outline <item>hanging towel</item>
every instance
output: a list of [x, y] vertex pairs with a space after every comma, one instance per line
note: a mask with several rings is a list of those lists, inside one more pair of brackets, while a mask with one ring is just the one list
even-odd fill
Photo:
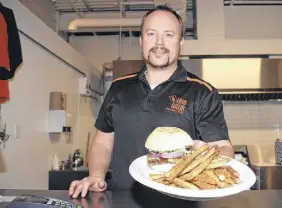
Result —
[[11, 9], [4, 7], [0, 2], [0, 49], [1, 56], [0, 59], [0, 80], [5, 80], [10, 79], [14, 77], [15, 72], [22, 63], [23, 61], [20, 40], [19, 35], [15, 18], [13, 11]]

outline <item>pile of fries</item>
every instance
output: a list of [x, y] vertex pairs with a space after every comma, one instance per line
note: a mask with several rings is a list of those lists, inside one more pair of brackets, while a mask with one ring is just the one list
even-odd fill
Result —
[[189, 155], [184, 157], [175, 164], [168, 172], [161, 174], [150, 174], [150, 178], [154, 181], [170, 186], [191, 189], [205, 190], [210, 189], [224, 188], [233, 186], [235, 184], [240, 184], [240, 176], [238, 172], [234, 170], [231, 166], [225, 165], [231, 160], [228, 158], [220, 156], [217, 146], [209, 147], [208, 145], [204, 145]]

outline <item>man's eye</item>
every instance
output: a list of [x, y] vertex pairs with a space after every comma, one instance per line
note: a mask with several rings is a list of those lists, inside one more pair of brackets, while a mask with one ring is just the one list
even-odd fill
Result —
[[174, 36], [171, 34], [166, 34], [166, 37], [172, 38]]
[[154, 34], [155, 33], [152, 32], [148, 33], [148, 36], [153, 36]]

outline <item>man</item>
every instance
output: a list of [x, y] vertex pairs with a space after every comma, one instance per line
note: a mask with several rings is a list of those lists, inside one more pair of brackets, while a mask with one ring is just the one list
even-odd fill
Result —
[[160, 6], [147, 13], [142, 22], [140, 44], [146, 65], [140, 73], [128, 75], [114, 80], [102, 106], [95, 125], [97, 130], [89, 156], [89, 177], [72, 182], [68, 194], [76, 198], [80, 193], [83, 198], [88, 191], [104, 191], [107, 185], [104, 180], [113, 152], [113, 163], [112, 188], [122, 190], [132, 188], [133, 180], [128, 172], [128, 167], [134, 159], [147, 153], [144, 145], [147, 137], [157, 126], [175, 126], [181, 128], [187, 132], [195, 139], [196, 148], [205, 143], [212, 145], [217, 144], [222, 155], [234, 157], [234, 153], [230, 142], [227, 128], [223, 113], [222, 103], [219, 94], [212, 86], [188, 72], [183, 67], [178, 59], [184, 41], [182, 31], [182, 23], [181, 18], [176, 12], [165, 6]]

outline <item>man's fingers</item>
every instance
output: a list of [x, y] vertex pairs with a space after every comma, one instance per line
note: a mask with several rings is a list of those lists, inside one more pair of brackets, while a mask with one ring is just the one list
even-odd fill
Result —
[[75, 188], [78, 184], [79, 182], [80, 181], [76, 180], [72, 182], [69, 189], [69, 196], [73, 195]]
[[106, 182], [102, 181], [100, 181], [99, 180], [98, 185], [101, 190], [105, 190], [107, 186]]
[[85, 197], [86, 196], [89, 189], [92, 184], [88, 181], [84, 181], [83, 184], [81, 193], [81, 197]]
[[69, 196], [72, 196], [72, 198], [76, 198], [80, 193], [82, 198], [86, 196], [88, 191], [102, 192], [102, 191], [106, 190], [107, 186], [107, 184], [104, 180], [95, 178], [93, 179], [92, 177], [91, 179], [87, 177], [79, 181], [76, 181], [78, 180], [72, 182], [69, 189]]
[[100, 181], [96, 181], [91, 188], [91, 191], [97, 192], [101, 192], [105, 190], [107, 185], [106, 184], [104, 181], [98, 180]]
[[98, 181], [98, 187], [101, 189], [103, 189], [105, 185], [103, 181]]
[[81, 193], [83, 185], [83, 183], [79, 183], [76, 188], [72, 197], [75, 198]]
[[202, 146], [206, 144], [206, 143], [200, 140], [194, 140], [194, 148], [197, 149], [198, 149]]

